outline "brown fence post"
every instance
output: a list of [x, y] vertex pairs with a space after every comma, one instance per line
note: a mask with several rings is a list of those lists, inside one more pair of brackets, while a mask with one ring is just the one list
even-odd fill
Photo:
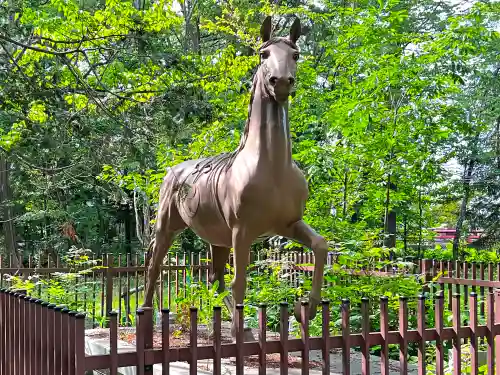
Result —
[[401, 296], [399, 299], [399, 324], [400, 342], [399, 347], [400, 369], [400, 374], [407, 374], [408, 368], [408, 342], [407, 338], [408, 326], [408, 314], [407, 297]]
[[[500, 289], [497, 289], [495, 293], [495, 300], [494, 311], [495, 323], [492, 329], [496, 326], [500, 324]], [[500, 335], [496, 335], [495, 338], [495, 352], [496, 362], [495, 360], [496, 368], [496, 374], [500, 374]]]
[[453, 375], [461, 375], [461, 337], [460, 333], [461, 323], [460, 295], [461, 294], [456, 293], [453, 296], [453, 328], [454, 332], [453, 345], [453, 360], [454, 364], [453, 369]]
[[330, 300], [323, 300], [322, 303], [322, 363], [322, 371], [323, 375], [327, 375], [330, 374], [330, 309], [329, 311], [330, 304]]
[[144, 338], [145, 360], [144, 375], [153, 375], [153, 365], [148, 363], [148, 354], [147, 356], [148, 350], [153, 350], [153, 311], [152, 307], [143, 307], [144, 312], [142, 329], [143, 329]]
[[107, 254], [106, 259], [106, 306], [105, 315], [107, 316], [113, 309], [113, 279], [114, 275], [113, 264], [113, 255], [111, 254]]
[[[170, 313], [168, 309], [162, 309], [162, 344], [163, 358], [162, 371], [162, 375], [169, 375], [170, 371], [169, 372], [170, 362], [170, 352], [169, 354], [170, 346], [170, 339], [169, 335], [170, 331]], [[214, 365], [215, 367], [215, 360]]]
[[370, 375], [370, 340], [369, 336], [370, 330], [370, 318], [369, 307], [370, 309], [369, 299], [366, 297], [362, 297], [361, 302], [362, 329], [362, 333], [363, 343], [361, 348], [362, 356], [362, 368], [363, 374]]
[[[266, 375], [266, 351], [267, 333], [266, 335], [267, 329], [267, 305], [263, 303], [259, 305], [258, 317], [259, 323], [259, 337], [258, 337], [260, 349], [259, 356], [259, 375]], [[219, 367], [218, 371], [214, 371], [214, 375], [220, 375], [220, 362], [219, 363]], [[214, 360], [214, 367], [215, 365], [215, 358]], [[220, 324], [218, 328], [220, 330]], [[218, 358], [220, 360], [220, 354]], [[214, 342], [215, 345], [215, 339]]]
[[54, 308], [57, 306], [54, 304], [49, 304], [47, 307], [47, 321], [46, 321], [48, 332], [47, 330], [48, 358], [47, 357], [48, 362], [49, 374], [55, 374], [55, 317], [55, 313]]
[[86, 314], [80, 313], [75, 315], [75, 358], [76, 370], [75, 368], [76, 375], [85, 375], [85, 320]]
[[[4, 335], [5, 333], [5, 329], [6, 323], [5, 325], [6, 317], [5, 308], [6, 304], [5, 299], [5, 291], [2, 287], [0, 290], [0, 374], [6, 374], [5, 367], [5, 355], [6, 343]], [[0, 265], [1, 267], [1, 262]]]
[[426, 355], [425, 346], [426, 348], [425, 327], [426, 329], [425, 322], [425, 295], [418, 295], [417, 316], [417, 329], [420, 337], [420, 341], [418, 347], [418, 375], [426, 375], [426, 364], [425, 359]]
[[436, 296], [435, 303], [435, 326], [437, 335], [436, 344], [436, 375], [444, 375], [444, 353], [442, 336], [443, 328], [444, 301], [444, 296], [442, 292]]
[[280, 305], [280, 345], [280, 375], [288, 375], [288, 323], [289, 319], [288, 314], [288, 302], [281, 302]]
[[389, 338], [388, 336], [389, 328], [388, 318], [389, 320], [388, 309], [388, 297], [383, 295], [380, 299], [380, 331], [383, 342], [381, 346], [381, 358], [380, 362], [381, 366], [381, 375], [389, 375]]

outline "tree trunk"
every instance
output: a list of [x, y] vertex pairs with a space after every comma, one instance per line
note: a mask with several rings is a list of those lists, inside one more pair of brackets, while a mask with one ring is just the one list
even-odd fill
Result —
[[465, 171], [464, 169], [463, 186], [464, 191], [460, 209], [460, 211], [455, 230], [455, 234], [453, 242], [453, 258], [458, 260], [459, 242], [462, 231], [463, 223], [465, 219], [467, 207], [470, 195], [470, 184], [473, 171], [475, 163], [474, 160], [470, 160], [466, 166]]
[[22, 260], [17, 251], [17, 247], [15, 226], [13, 221], [14, 219], [12, 201], [12, 193], [10, 187], [9, 174], [10, 164], [7, 160], [5, 154], [0, 155], [0, 200], [2, 215], [2, 224], [5, 241], [6, 254], [9, 259], [13, 259], [14, 264], [11, 266], [18, 267], [22, 267]]
[[386, 199], [385, 215], [384, 224], [384, 246], [390, 248], [395, 248], [396, 246], [397, 215], [393, 209], [390, 209], [390, 190], [396, 191], [396, 186], [391, 181], [391, 176], [388, 176], [387, 182]]

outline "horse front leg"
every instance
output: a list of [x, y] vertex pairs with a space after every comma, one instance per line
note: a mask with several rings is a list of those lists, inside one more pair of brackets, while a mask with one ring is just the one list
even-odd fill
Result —
[[[283, 236], [296, 241], [310, 248], [313, 252], [315, 256], [315, 261], [313, 277], [312, 288], [309, 298], [310, 311], [309, 319], [312, 320], [315, 316], [317, 312], [317, 308], [321, 301], [321, 292], [323, 284], [324, 268], [327, 259], [328, 249], [328, 245], [325, 239], [314, 231], [311, 227], [302, 220], [300, 220], [291, 225], [279, 234]], [[300, 301], [298, 301], [295, 306], [294, 311], [297, 321], [301, 321], [301, 313]]]
[[250, 247], [252, 240], [247, 237], [244, 230], [240, 228], [235, 228], [233, 234], [234, 262], [234, 276], [231, 284], [231, 288], [233, 300], [233, 315], [231, 332], [234, 338], [236, 336], [237, 328], [237, 323], [235, 319], [236, 315], [236, 308], [238, 304], [243, 304], [246, 290], [247, 280], [246, 272], [249, 260]]

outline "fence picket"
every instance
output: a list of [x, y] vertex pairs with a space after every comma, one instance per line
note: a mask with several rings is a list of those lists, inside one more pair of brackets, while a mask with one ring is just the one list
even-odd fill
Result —
[[[481, 299], [480, 308], [480, 316], [484, 318], [485, 314], [485, 303], [484, 305], [485, 299], [485, 290], [484, 286], [481, 286], [480, 289], [480, 301]], [[480, 280], [485, 280], [485, 271], [484, 264], [482, 261], [480, 264]]]
[[[110, 375], [117, 375], [118, 371], [118, 326], [117, 315], [116, 311], [111, 311], [108, 313], [109, 321], [110, 333], [109, 337], [110, 341]], [[118, 316], [119, 318], [119, 313]]]
[[329, 328], [330, 326], [330, 309], [329, 311], [330, 303], [328, 300], [323, 300], [322, 303], [322, 371], [323, 375], [327, 375], [330, 374], [330, 344], [329, 340], [330, 332]]
[[47, 327], [47, 341], [48, 355], [47, 360], [48, 364], [49, 374], [55, 374], [55, 348], [54, 344], [55, 340], [55, 313], [54, 308], [57, 306], [54, 304], [49, 304], [47, 307], [47, 319], [46, 323]]
[[76, 375], [85, 375], [85, 320], [86, 314], [80, 313], [75, 315], [75, 359]]
[[[67, 308], [63, 308], [61, 311], [62, 316], [61, 317], [61, 337], [65, 338], [69, 337], [69, 314], [70, 310]], [[65, 344], [61, 346], [62, 369], [62, 375], [69, 374], [69, 349], [68, 345]]]
[[197, 348], [198, 326], [198, 311], [196, 307], [191, 307], [190, 310], [190, 369], [190, 375], [197, 375], [197, 363], [198, 359], [197, 354]]
[[370, 330], [370, 322], [369, 299], [364, 296], [361, 300], [362, 327], [362, 334], [363, 342], [361, 350], [362, 352], [362, 371], [364, 375], [370, 375], [370, 342], [369, 338]]
[[[496, 290], [494, 298], [494, 306], [491, 313], [494, 317], [494, 321], [495, 325], [499, 324], [500, 322], [500, 291]], [[498, 336], [495, 336], [495, 343], [494, 348], [495, 346], [496, 368], [496, 374], [500, 374], [500, 336], [496, 335]], [[490, 329], [493, 329], [494, 325], [492, 324], [493, 327]]]
[[494, 374], [494, 364], [495, 360], [494, 355], [494, 334], [493, 329], [495, 321], [495, 314], [494, 316], [495, 308], [495, 294], [490, 292], [487, 296], [487, 320], [486, 318], [487, 332], [486, 338], [487, 344], [487, 364], [488, 374]]
[[461, 325], [460, 304], [460, 294], [456, 292], [453, 296], [453, 304], [452, 308], [453, 312], [453, 327], [454, 331], [453, 346], [453, 360], [455, 365], [453, 367], [453, 375], [461, 375], [461, 366], [456, 364], [461, 364], [461, 340], [460, 329]]
[[237, 304], [235, 310], [235, 317], [234, 317], [236, 325], [236, 375], [244, 375], [244, 359], [243, 355], [244, 335], [244, 306], [241, 304]]
[[287, 375], [288, 373], [288, 312], [288, 302], [280, 302], [280, 342], [281, 346], [280, 357], [280, 375]]
[[221, 347], [222, 343], [221, 334], [222, 310], [220, 306], [215, 306], [213, 310], [214, 310], [213, 323], [214, 336], [213, 343], [213, 350], [214, 354], [213, 363], [213, 375], [221, 375], [221, 356], [222, 358]]
[[136, 368], [138, 375], [144, 375], [145, 368], [144, 341], [144, 328], [145, 330], [144, 323], [145, 323], [144, 318], [144, 310], [139, 308], [136, 312], [137, 319], [136, 320], [136, 342], [137, 364]]
[[426, 375], [426, 349], [425, 327], [426, 329], [425, 320], [425, 295], [418, 295], [417, 314], [417, 330], [419, 334], [418, 357], [418, 375]]
[[380, 359], [381, 367], [381, 375], [389, 375], [389, 355], [388, 324], [388, 296], [384, 296], [380, 298], [380, 331], [383, 342], [381, 346], [381, 361]]
[[75, 322], [75, 317], [77, 313], [76, 311], [70, 311], [68, 314], [68, 327], [69, 333], [68, 338], [69, 336], [68, 359], [67, 357], [68, 365], [68, 374], [72, 375], [76, 374], [75, 362], [76, 354], [76, 350], [75, 343], [76, 345], [75, 327], [74, 320]]
[[477, 308], [477, 294], [472, 292], [469, 297], [470, 302], [469, 305], [469, 326], [471, 330], [470, 345], [471, 371], [471, 375], [478, 375], [478, 346], [477, 328], [478, 324], [477, 319], [478, 319]]
[[400, 339], [399, 348], [400, 370], [400, 375], [406, 375], [408, 371], [408, 343], [407, 339], [408, 323], [408, 307], [407, 303], [408, 301], [407, 297], [401, 296], [399, 299], [399, 327]]
[[444, 375], [444, 352], [442, 335], [443, 331], [443, 326], [444, 304], [444, 296], [441, 292], [436, 296], [435, 303], [435, 327], [437, 335], [437, 338], [435, 343], [436, 347], [436, 375]]
[[[448, 310], [451, 310], [452, 308], [452, 304], [453, 286], [452, 284], [448, 284]], [[448, 277], [453, 277], [452, 262], [453, 261], [448, 261]]]
[[[303, 347], [302, 351], [301, 372], [302, 375], [309, 375], [309, 347], [310, 349], [309, 340], [309, 321], [310, 307], [308, 301], [301, 301], [301, 336]], [[343, 365], [344, 368], [344, 362]]]
[[[464, 297], [464, 307], [467, 308], [468, 302], [468, 296], [469, 294], [467, 285], [464, 285], [463, 289]], [[463, 262], [463, 278], [465, 279], [469, 279], [468, 268], [468, 264], [467, 262]], [[459, 292], [461, 291], [456, 291]]]
[[170, 313], [169, 309], [162, 309], [162, 351], [163, 355], [162, 370], [162, 375], [169, 375], [170, 371]]

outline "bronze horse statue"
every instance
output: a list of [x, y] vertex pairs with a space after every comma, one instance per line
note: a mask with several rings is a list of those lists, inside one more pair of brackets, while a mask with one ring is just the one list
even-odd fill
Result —
[[[293, 161], [288, 109], [288, 98], [294, 87], [299, 52], [296, 43], [301, 33], [300, 19], [295, 19], [288, 37], [271, 37], [272, 26], [271, 17], [267, 17], [260, 29], [263, 45], [259, 48], [260, 64], [254, 76], [247, 122], [238, 148], [232, 152], [201, 159], [185, 161], [169, 169], [161, 185], [155, 235], [149, 250], [147, 283], [143, 307], [151, 307], [161, 264], [176, 235], [188, 227], [204, 240], [210, 244], [212, 261], [211, 281], [219, 280], [219, 290], [224, 291], [224, 271], [232, 247], [234, 251], [234, 277], [231, 284], [233, 304], [226, 302], [230, 311], [238, 304], [243, 304], [246, 287], [246, 273], [251, 245], [274, 235], [279, 235], [296, 241], [312, 249], [315, 255], [315, 262], [312, 288], [309, 298], [311, 320], [315, 315], [320, 302], [324, 268], [328, 250], [327, 242], [302, 220], [308, 193], [308, 186], [304, 175]], [[300, 302], [294, 308], [296, 318], [300, 321]], [[235, 332], [235, 323], [233, 318], [233, 336]]]

